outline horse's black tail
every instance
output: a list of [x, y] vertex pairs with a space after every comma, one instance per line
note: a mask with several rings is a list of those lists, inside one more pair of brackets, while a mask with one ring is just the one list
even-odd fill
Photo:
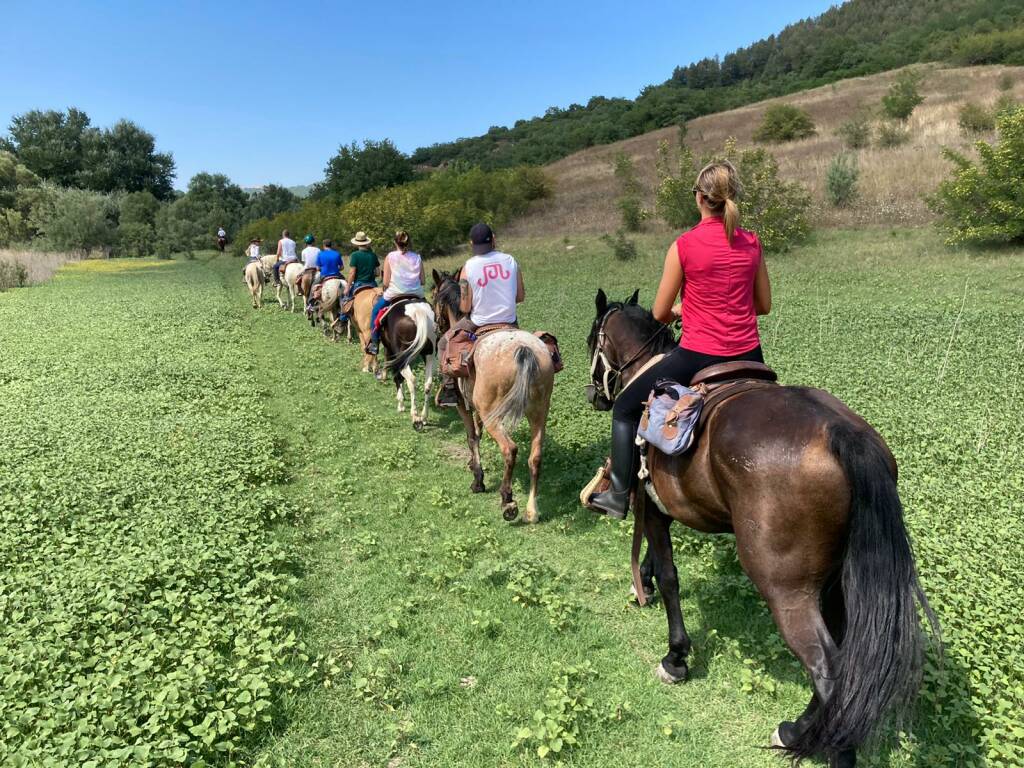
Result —
[[920, 684], [924, 642], [918, 614], [919, 604], [938, 637], [938, 623], [918, 583], [913, 553], [904, 522], [893, 469], [878, 438], [841, 422], [829, 427], [829, 447], [847, 475], [851, 493], [847, 543], [840, 574], [845, 606], [845, 628], [840, 647], [832, 663], [832, 695], [817, 711], [808, 729], [785, 749], [796, 759], [856, 748], [870, 737], [876, 726], [888, 716], [904, 716], [915, 698]]

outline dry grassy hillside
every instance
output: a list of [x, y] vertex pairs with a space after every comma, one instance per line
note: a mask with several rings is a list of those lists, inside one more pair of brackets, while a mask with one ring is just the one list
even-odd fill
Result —
[[[795, 104], [810, 112], [818, 128], [816, 137], [771, 147], [786, 178], [802, 181], [813, 193], [816, 221], [823, 226], [916, 225], [930, 221], [931, 215], [921, 198], [949, 173], [949, 164], [940, 156], [943, 145], [971, 153], [974, 140], [991, 136], [964, 136], [958, 124], [958, 110], [966, 100], [990, 106], [1000, 94], [998, 83], [1005, 72], [1015, 80], [1010, 95], [1024, 101], [1024, 68], [999, 66], [960, 68], [925, 67], [921, 92], [925, 99], [909, 120], [911, 142], [899, 148], [859, 150], [860, 198], [853, 207], [838, 211], [826, 203], [823, 190], [826, 168], [843, 146], [834, 133], [838, 126], [861, 112], [878, 113], [879, 102], [896, 75], [892, 72], [842, 82], [689, 121], [687, 142], [699, 156], [722, 147], [728, 137], [736, 137], [741, 147], [753, 144], [752, 136], [767, 106], [779, 102]], [[554, 197], [535, 207], [531, 214], [512, 226], [514, 235], [603, 233], [616, 228], [620, 218], [614, 203], [618, 192], [611, 170], [611, 159], [620, 151], [632, 157], [647, 194], [647, 204], [653, 208], [653, 191], [657, 182], [655, 164], [658, 146], [664, 140], [677, 147], [679, 130], [670, 127], [611, 145], [590, 148], [549, 165], [547, 170], [555, 185]]]

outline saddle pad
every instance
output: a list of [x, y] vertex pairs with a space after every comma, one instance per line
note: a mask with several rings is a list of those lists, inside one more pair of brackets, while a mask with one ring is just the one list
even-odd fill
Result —
[[399, 296], [392, 300], [389, 304], [382, 308], [373, 322], [373, 326], [379, 330], [384, 320], [391, 311], [397, 307], [412, 303], [428, 303], [424, 298], [417, 296], [406, 295]]

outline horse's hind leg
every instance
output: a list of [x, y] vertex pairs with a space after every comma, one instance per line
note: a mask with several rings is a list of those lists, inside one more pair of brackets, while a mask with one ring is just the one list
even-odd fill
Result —
[[648, 543], [648, 557], [653, 557], [654, 571], [659, 591], [666, 611], [669, 633], [668, 642], [670, 650], [656, 669], [656, 676], [665, 683], [675, 683], [685, 680], [689, 674], [686, 660], [691, 648], [691, 642], [686, 630], [681, 610], [677, 569], [674, 564], [670, 531], [671, 519], [659, 511], [651, 502], [645, 505], [644, 525], [645, 533]]
[[424, 357], [424, 377], [423, 396], [424, 400], [422, 410], [420, 417], [420, 424], [421, 428], [426, 422], [428, 414], [430, 395], [433, 383], [435, 359], [434, 355], [429, 354]]
[[401, 372], [401, 375], [404, 380], [409, 392], [410, 412], [412, 419], [414, 429], [418, 430], [422, 428], [422, 425], [417, 414], [415, 395], [416, 392], [415, 387], [415, 375], [411, 365], [406, 365]]
[[518, 506], [513, 498], [512, 489], [512, 479], [518, 451], [518, 447], [505, 430], [504, 426], [500, 420], [494, 421], [488, 424], [486, 420], [486, 415], [482, 414], [486, 430], [498, 444], [504, 459], [505, 467], [500, 489], [503, 520], [512, 521], [518, 516]]
[[533, 413], [528, 413], [528, 418], [531, 430], [531, 448], [528, 460], [530, 472], [530, 488], [525, 519], [527, 523], [536, 523], [539, 518], [539, 511], [537, 505], [537, 497], [542, 461], [542, 453], [543, 441], [545, 436], [547, 409], [543, 408], [543, 412]]
[[457, 410], [464, 424], [470, 456], [468, 466], [475, 477], [470, 489], [474, 493], [481, 493], [485, 491], [484, 478], [479, 452], [479, 442], [481, 433], [477, 427], [475, 415], [466, 408], [460, 400], [457, 406]]

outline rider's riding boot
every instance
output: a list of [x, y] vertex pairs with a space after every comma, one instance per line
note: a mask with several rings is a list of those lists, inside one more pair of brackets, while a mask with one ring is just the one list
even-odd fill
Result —
[[445, 408], [457, 407], [458, 403], [458, 391], [455, 379], [449, 376], [443, 377], [441, 388], [440, 388], [435, 402], [438, 407]]
[[611, 486], [607, 491], [590, 496], [589, 505], [593, 510], [602, 512], [613, 518], [624, 519], [628, 513], [630, 495], [636, 476], [636, 462], [637, 452], [635, 442], [637, 425], [630, 421], [613, 418], [612, 425], [611, 464], [610, 476]]
[[371, 338], [371, 339], [366, 346], [365, 351], [368, 355], [375, 356], [379, 353], [379, 341]]

